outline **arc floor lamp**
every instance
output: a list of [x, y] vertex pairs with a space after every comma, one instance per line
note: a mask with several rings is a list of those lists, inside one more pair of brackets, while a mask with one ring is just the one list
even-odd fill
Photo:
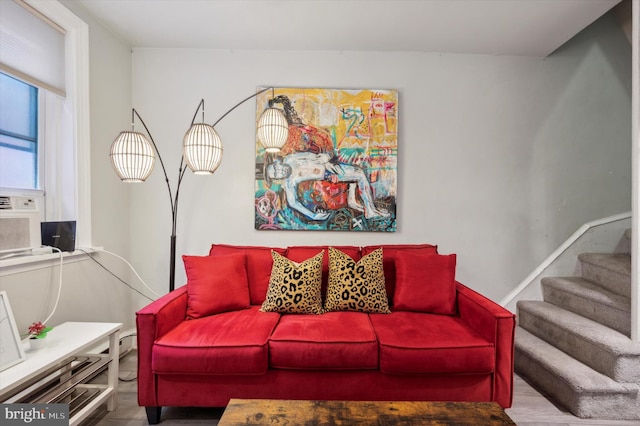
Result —
[[[245, 102], [268, 90], [272, 90], [272, 96], [268, 106], [261, 115], [257, 124], [257, 137], [268, 152], [278, 152], [288, 139], [288, 123], [282, 110], [273, 107], [274, 88], [270, 87], [258, 91], [237, 103], [224, 114], [212, 125], [204, 123], [204, 98], [200, 101], [189, 128], [184, 136], [182, 154], [175, 193], [172, 190], [165, 166], [156, 144], [148, 128], [137, 111], [133, 107], [131, 130], [121, 132], [111, 145], [110, 159], [116, 173], [123, 182], [131, 183], [144, 182], [154, 170], [156, 154], [162, 168], [169, 196], [172, 216], [172, 225], [170, 241], [170, 277], [169, 290], [173, 291], [175, 286], [176, 242], [176, 228], [180, 187], [187, 167], [196, 175], [212, 175], [221, 163], [223, 151], [222, 142], [215, 128], [218, 123], [236, 108]], [[149, 138], [142, 133], [135, 131], [134, 122], [136, 117], [141, 122]], [[202, 123], [195, 123], [198, 113], [202, 108]]]

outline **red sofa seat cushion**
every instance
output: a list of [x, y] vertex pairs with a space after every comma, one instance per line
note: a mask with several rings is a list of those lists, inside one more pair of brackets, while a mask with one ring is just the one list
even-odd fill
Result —
[[391, 314], [369, 314], [372, 323], [380, 343], [380, 371], [387, 374], [411, 374], [484, 373], [491, 373], [495, 365], [495, 346], [475, 333], [458, 317], [423, 313], [398, 311]]
[[184, 320], [154, 343], [152, 355], [152, 371], [157, 374], [215, 374], [226, 375], [233, 374], [248, 375], [265, 374], [268, 368], [268, 340], [279, 319], [279, 313], [261, 313], [256, 305], [248, 309], [223, 313], [192, 320]]
[[270, 364], [271, 368], [286, 369], [344, 370], [361, 369], [378, 369], [378, 343], [371, 322], [366, 314], [355, 312], [330, 312], [322, 315], [283, 315], [273, 333], [269, 342]]

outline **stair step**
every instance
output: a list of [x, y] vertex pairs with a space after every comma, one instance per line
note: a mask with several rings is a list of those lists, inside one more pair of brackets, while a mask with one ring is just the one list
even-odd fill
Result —
[[613, 254], [591, 253], [583, 253], [578, 256], [582, 266], [582, 277], [597, 284], [614, 293], [631, 298], [631, 258], [629, 254]]
[[632, 383], [640, 383], [640, 343], [634, 342], [624, 335], [610, 328], [584, 317], [546, 302], [538, 301], [520, 301], [517, 305], [518, 310], [519, 326], [549, 343], [597, 371], [619, 382]]
[[592, 282], [580, 277], [546, 277], [541, 280], [544, 300], [555, 305], [600, 323], [630, 337], [631, 327], [631, 303], [629, 298], [613, 293]]
[[521, 377], [565, 407], [575, 415], [582, 418], [593, 418], [619, 420], [626, 419], [640, 419], [640, 385], [619, 383], [606, 376], [599, 373], [520, 327], [516, 327], [515, 370]]

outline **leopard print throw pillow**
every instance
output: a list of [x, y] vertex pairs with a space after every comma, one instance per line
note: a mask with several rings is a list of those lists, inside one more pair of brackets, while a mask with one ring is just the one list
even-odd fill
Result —
[[329, 273], [327, 294], [324, 307], [326, 311], [356, 311], [370, 313], [391, 313], [386, 292], [383, 265], [383, 253], [382, 248], [377, 249], [356, 262], [346, 254], [330, 246], [329, 251]]
[[266, 297], [261, 307], [261, 311], [297, 314], [323, 314], [321, 292], [322, 261], [324, 254], [323, 250], [315, 256], [300, 263], [294, 262], [272, 250], [273, 266]]

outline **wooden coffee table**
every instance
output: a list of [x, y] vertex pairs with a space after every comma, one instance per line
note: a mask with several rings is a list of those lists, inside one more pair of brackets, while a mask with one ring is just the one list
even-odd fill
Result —
[[359, 401], [313, 401], [250, 399], [231, 399], [218, 424], [220, 426], [253, 425], [367, 425], [471, 425], [475, 426], [490, 425], [516, 425], [496, 402], [381, 402]]

